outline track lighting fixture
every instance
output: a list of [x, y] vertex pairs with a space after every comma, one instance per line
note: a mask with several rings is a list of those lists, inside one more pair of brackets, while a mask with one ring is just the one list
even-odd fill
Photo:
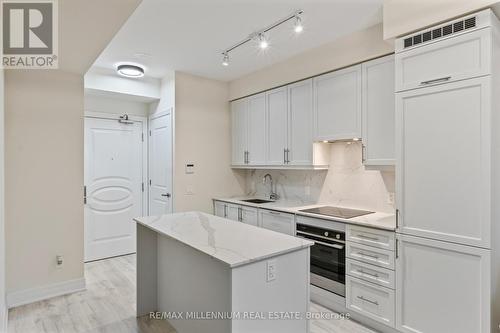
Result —
[[297, 15], [296, 17], [295, 15], [295, 22], [294, 31], [297, 33], [301, 33], [303, 30], [302, 20], [300, 16], [301, 15]]
[[235, 49], [251, 41], [257, 40], [260, 49], [267, 49], [269, 46], [269, 42], [268, 37], [266, 34], [273, 29], [291, 20], [295, 20], [294, 27], [294, 31], [298, 34], [302, 32], [304, 28], [302, 22], [302, 18], [303, 10], [297, 10], [292, 14], [272, 24], [265, 28], [251, 34], [246, 38], [230, 47], [226, 49], [222, 52], [223, 57], [222, 66], [229, 66], [229, 53]]
[[222, 65], [225, 66], [229, 66], [229, 56], [227, 52], [223, 53], [223, 58]]

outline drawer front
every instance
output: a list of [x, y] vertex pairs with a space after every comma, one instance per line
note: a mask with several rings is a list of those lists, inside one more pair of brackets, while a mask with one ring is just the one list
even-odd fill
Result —
[[356, 278], [377, 284], [391, 289], [395, 289], [395, 272], [392, 270], [383, 268], [355, 260], [350, 259], [346, 259], [346, 274]]
[[395, 60], [396, 68], [396, 91], [401, 91], [428, 86], [441, 83], [454, 81], [491, 74], [491, 28], [486, 28], [454, 37], [396, 54]]
[[242, 205], [240, 214], [241, 216], [241, 222], [252, 225], [257, 226], [258, 226], [258, 210], [259, 209], [250, 207], [243, 206]]
[[395, 246], [395, 233], [371, 228], [360, 227], [351, 225], [348, 225], [346, 232], [346, 240], [358, 243], [376, 247], [384, 249], [393, 251]]
[[346, 257], [378, 266], [394, 270], [395, 263], [394, 252], [369, 246], [364, 245], [350, 242], [346, 242]]
[[351, 310], [355, 311], [372, 319], [391, 327], [395, 327], [395, 292], [393, 290], [379, 286], [348, 276], [346, 279], [346, 307]]
[[278, 232], [290, 235], [295, 235], [294, 215], [280, 212], [273, 211], [261, 210], [259, 216], [260, 214], [260, 223], [261, 227]]

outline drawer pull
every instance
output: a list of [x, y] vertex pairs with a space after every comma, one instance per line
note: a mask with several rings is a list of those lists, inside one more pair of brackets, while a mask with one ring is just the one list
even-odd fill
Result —
[[446, 76], [448, 77], [444, 77], [436, 79], [425, 81], [423, 81], [419, 84], [422, 85], [426, 85], [436, 83], [449, 81], [451, 78], [451, 76]]
[[268, 213], [275, 215], [282, 215], [278, 212], [274, 211], [268, 211]]
[[359, 255], [372, 258], [378, 260], [379, 258], [378, 256], [369, 254], [362, 252], [358, 252], [358, 256]]
[[377, 274], [370, 273], [365, 271], [361, 269], [358, 269], [357, 271], [362, 274], [365, 275], [371, 276], [378, 279], [379, 277], [379, 275]]
[[357, 296], [358, 299], [368, 302], [377, 306], [380, 304], [376, 301], [371, 300], [366, 298], [362, 296]]
[[361, 234], [356, 235], [360, 238], [361, 238], [373, 241], [379, 241], [379, 238], [376, 237], [372, 237]]

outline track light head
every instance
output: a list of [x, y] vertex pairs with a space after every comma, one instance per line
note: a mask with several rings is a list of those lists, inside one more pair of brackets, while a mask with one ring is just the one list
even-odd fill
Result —
[[229, 66], [229, 56], [227, 52], [224, 52], [223, 54], [223, 58], [222, 65], [225, 66]]
[[258, 37], [259, 41], [259, 46], [261, 49], [265, 49], [268, 48], [269, 44], [269, 43], [264, 33], [259, 33]]
[[295, 33], [301, 33], [303, 30], [304, 29], [302, 24], [302, 20], [300, 16], [301, 15], [296, 15], [295, 18], [295, 22], [294, 29]]

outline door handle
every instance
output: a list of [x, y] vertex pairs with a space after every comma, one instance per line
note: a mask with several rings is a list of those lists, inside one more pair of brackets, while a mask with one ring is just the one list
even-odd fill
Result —
[[171, 196], [171, 194], [169, 193], [164, 193], [166, 194], [161, 194], [162, 197], [165, 197], [170, 198]]

